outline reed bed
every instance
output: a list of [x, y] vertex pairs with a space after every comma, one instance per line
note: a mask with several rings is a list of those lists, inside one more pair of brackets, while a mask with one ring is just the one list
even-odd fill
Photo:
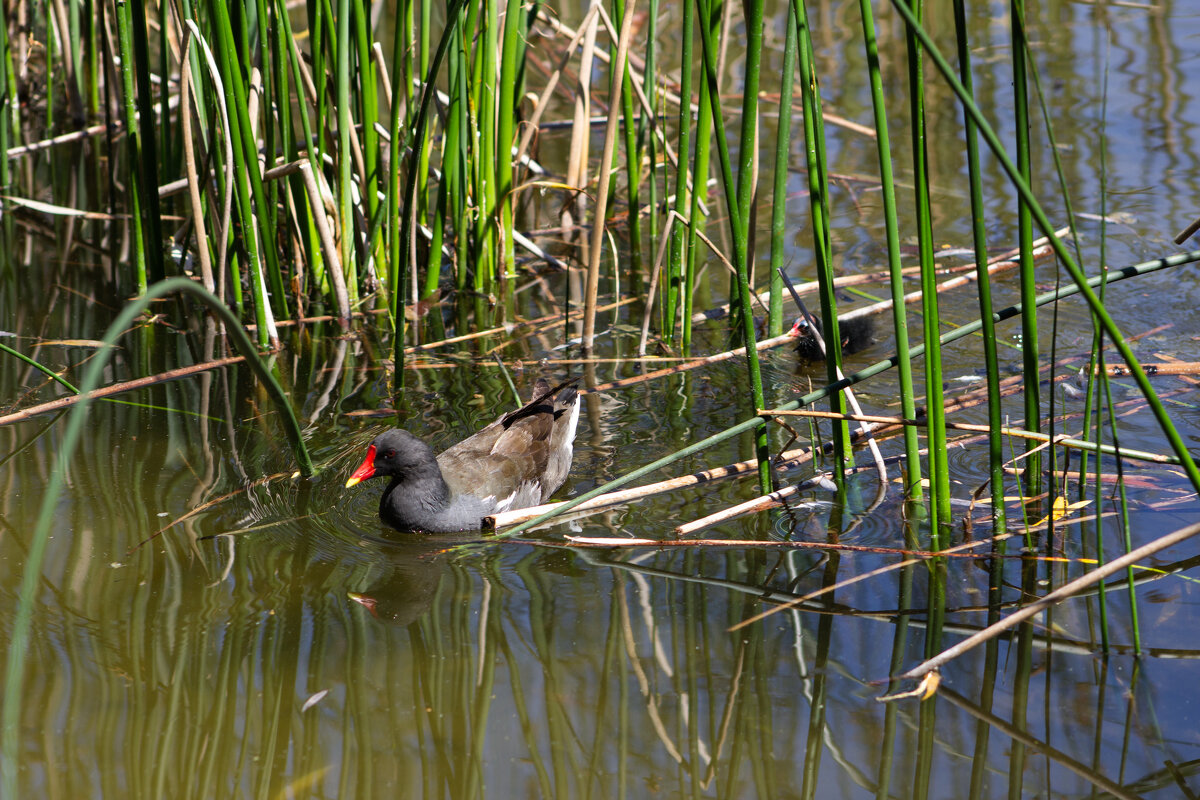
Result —
[[[517, 276], [574, 263], [584, 270], [582, 356], [595, 349], [601, 274], [606, 271], [614, 300], [626, 295], [645, 307], [643, 326], [667, 352], [691, 349], [700, 242], [714, 210], [708, 188], [714, 165], [730, 246], [720, 256], [731, 269], [729, 337], [753, 342], [757, 301], [764, 302], [768, 338], [782, 334], [784, 301], [778, 270], [783, 264], [793, 103], [781, 101], [770, 181], [760, 174], [760, 93], [768, 88], [798, 99], [823, 338], [835, 344], [826, 363], [830, 386], [843, 374], [832, 245], [825, 119], [807, 9], [799, 0], [785, 4], [784, 76], [778, 86], [760, 86], [763, 8], [755, 2], [735, 21], [725, 5], [687, 4], [679, 22], [683, 45], [677, 71], [661, 72], [655, 30], [633, 5], [596, 6], [571, 28], [550, 8], [498, 3], [399, 4], [390, 25], [372, 16], [365, 4], [344, 1], [292, 7], [279, 3], [98, 6], [78, 37], [79, 12], [45, 19], [43, 28], [14, 26], [0, 43], [26, 53], [38, 36], [58, 44], [45, 69], [66, 92], [45, 97], [45, 118], [30, 117], [15, 101], [30, 80], [26, 73], [6, 68], [0, 135], [10, 138], [0, 177], [20, 211], [83, 215], [75, 236], [104, 245], [119, 240], [133, 258], [112, 276], [115, 290], [140, 294], [169, 275], [196, 278], [248, 326], [263, 349], [279, 347], [279, 325], [328, 315], [347, 327], [366, 317], [392, 329], [396, 392], [403, 386], [407, 358], [428, 340], [462, 341], [473, 331], [514, 323]], [[923, 123], [926, 62], [938, 67], [965, 107], [963, 141], [971, 183], [979, 303], [989, 387], [998, 383], [977, 139], [983, 136], [1018, 188], [1019, 280], [1024, 308], [1034, 306], [1035, 221], [1078, 283], [1085, 278], [1029, 191], [1029, 84], [1024, 25], [1014, 25], [1016, 159], [1012, 166], [972, 101], [970, 55], [964, 5], [955, 5], [959, 69], [953, 74], [921, 29], [921, 5], [894, 4], [905, 25], [912, 171], [926, 387], [940, 385], [939, 322]], [[915, 419], [917, 397], [901, 275], [900, 226], [873, 6], [859, 3], [877, 141], [902, 417]], [[57, 132], [75, 125], [95, 149], [113, 148], [107, 204], [130, 222], [57, 203], [36, 205], [32, 173], [10, 168], [39, 155], [49, 161], [78, 134]], [[915, 428], [905, 428], [905, 495], [924, 504], [923, 477], [932, 478], [928, 510], [938, 532], [950, 526], [941, 406], [927, 404], [932, 456], [922, 461]], [[1084, 289], [1102, 327], [1136, 378], [1178, 458], [1186, 451], [1103, 306]], [[746, 29], [738, 134], [727, 129], [725, 52], [734, 22]], [[760, 187], [771, 187], [770, 276], [764, 298], [751, 291]], [[559, 203], [558, 257], [520, 229], [541, 222], [547, 192]], [[567, 163], [540, 163], [538, 138], [570, 112]], [[1032, 378], [1039, 362], [1037, 315], [1022, 314], [1023, 367]], [[757, 346], [743, 349], [752, 404], [765, 407]], [[589, 157], [595, 105], [609, 108], [600, 162]], [[767, 426], [755, 422], [762, 491], [770, 491]], [[1035, 381], [1024, 395], [1028, 429], [1039, 431], [1041, 403]], [[667, 232], [650, 276], [644, 229]], [[988, 445], [995, 493], [1002, 491], [1000, 434]], [[848, 464], [848, 427], [832, 436], [837, 460]], [[1031, 450], [1030, 493], [1040, 491], [1038, 453]], [[831, 413], [847, 414], [841, 391], [828, 392]], [[600, 62], [609, 75], [608, 87], [591, 85]], [[989, 402], [993, 430], [1000, 430], [998, 395]], [[1013, 20], [1024, 21], [1023, 4], [1013, 3]]]

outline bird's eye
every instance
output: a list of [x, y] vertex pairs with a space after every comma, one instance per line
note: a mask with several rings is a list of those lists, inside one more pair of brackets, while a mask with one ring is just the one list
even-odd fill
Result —
[[395, 457], [396, 453], [395, 449], [389, 449], [384, 455], [384, 457], [389, 459]]

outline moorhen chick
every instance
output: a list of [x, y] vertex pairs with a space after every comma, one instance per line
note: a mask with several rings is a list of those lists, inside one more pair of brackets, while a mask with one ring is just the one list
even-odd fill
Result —
[[[843, 354], [847, 355], [859, 352], [874, 343], [874, 318], [870, 316], [839, 317], [839, 330]], [[796, 351], [800, 358], [806, 361], [824, 361], [824, 356], [815, 337], [809, 320], [801, 315], [788, 334], [797, 340]], [[813, 318], [819, 330], [821, 323], [819, 318]]]
[[362, 463], [345, 484], [347, 488], [379, 474], [392, 478], [380, 500], [379, 515], [385, 523], [401, 531], [447, 532], [480, 529], [484, 517], [497, 513], [541, 504], [564, 483], [570, 468], [579, 413], [578, 393], [570, 381], [552, 389], [546, 379], [537, 380], [531, 403], [506, 415], [436, 456], [428, 445], [404, 429], [387, 430], [373, 440]]

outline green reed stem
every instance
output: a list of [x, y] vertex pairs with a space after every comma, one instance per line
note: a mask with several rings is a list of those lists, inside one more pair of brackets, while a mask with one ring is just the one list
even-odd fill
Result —
[[737, 198], [739, 214], [747, 236], [751, 235], [747, 221], [751, 218], [754, 189], [754, 170], [758, 125], [758, 94], [762, 53], [763, 0], [749, 0], [743, 7], [744, 17], [739, 21], [745, 30], [745, 38], [743, 100], [739, 141], [739, 161], [737, 173]]
[[[361, 201], [366, 219], [376, 220], [380, 212], [379, 142], [377, 123], [379, 112], [379, 94], [374, 60], [371, 56], [371, 35], [368, 29], [370, 14], [369, 5], [360, 0], [354, 0], [352, 10], [354, 24], [355, 51], [358, 62], [355, 66], [358, 101], [354, 106], [360, 109], [363, 161], [366, 174], [361, 177]], [[384, 247], [378, 234], [382, 227], [377, 225], [374, 240], [365, 248], [364, 257], [372, 256], [377, 263], [383, 257]]]
[[[1131, 535], [1132, 526], [1129, 516], [1129, 505], [1124, 477], [1123, 460], [1119, 454], [1115, 459], [1118, 497], [1118, 519], [1125, 555], [1135, 550]], [[1139, 619], [1139, 611], [1134, 572], [1134, 566], [1131, 564], [1126, 567], [1126, 589], [1130, 607], [1130, 617], [1129, 622], [1135, 655], [1141, 656], [1142, 652]], [[1109, 419], [1113, 421], [1110, 425], [1113, 447], [1120, 455], [1123, 451], [1120, 446], [1119, 429], [1115, 422], [1117, 418], [1111, 382], [1106, 380], [1102, 385]], [[1103, 632], [1107, 640], [1107, 629]], [[1097, 479], [1098, 487], [1101, 482]]]
[[[451, 0], [446, 9], [446, 24], [428, 71], [423, 77], [420, 107], [415, 118], [415, 131], [412, 141], [419, 144], [426, 138], [432, 98], [436, 92], [435, 79], [451, 43], [455, 41], [461, 12], [467, 0]], [[412, 232], [412, 215], [406, 211], [414, 204], [418, 177], [415, 169], [409, 169], [406, 176], [403, 210], [401, 217], [399, 243], [400, 258], [406, 275], [416, 276], [416, 265], [409, 263]], [[393, 284], [396, 288], [393, 293], [391, 309], [396, 330], [393, 347], [395, 371], [397, 385], [402, 385], [405, 360], [404, 355], [404, 301], [398, 285]], [[391, 169], [396, 172], [398, 164], [392, 163]], [[393, 263], [393, 277], [396, 273], [397, 265]]]
[[[756, 165], [758, 157], [758, 98], [762, 44], [763, 12], [763, 0], [748, 0], [742, 4], [743, 17], [740, 21], [744, 28], [745, 40], [741, 122], [738, 146], [739, 163], [736, 174], [736, 197], [742, 233], [746, 240], [747, 279], [749, 284], [750, 262], [755, 231], [754, 220], [756, 216], [754, 204], [756, 188]], [[738, 318], [750, 308], [749, 303], [731, 307], [731, 327], [742, 321]]]
[[[1052, 156], [1060, 195], [1068, 220], [1076, 220], [1064, 168], [1036, 62], [1032, 53], [1026, 50], [1025, 59], [1033, 84], [1045, 130], [1048, 151]], [[1123, 535], [1127, 554], [1132, 548], [1128, 526], [1128, 510], [1122, 460], [1119, 454], [1116, 460], [1118, 498], [1118, 524]], [[1044, 469], [1051, 481], [1048, 499], [1051, 509], [1057, 499], [1068, 494], [1068, 486], [1057, 484], [1060, 473], [1056, 449], [1047, 454], [1051, 463]], [[1129, 592], [1135, 650], [1140, 653], [1140, 636], [1135, 592], [1131, 584]], [[1050, 397], [1050, 410], [1048, 414], [1048, 434], [1054, 438], [1057, 418], [1053, 411], [1054, 402], [1060, 398], [1065, 405], [1065, 397], [1052, 393]], [[1102, 371], [1100, 377], [1108, 407], [1110, 420], [1117, 419], [1113, 413], [1110, 381], [1108, 375]], [[1093, 360], [1097, 352], [1103, 360], [1102, 341], [1098, 326], [1093, 315]], [[1103, 151], [1103, 133], [1101, 133], [1100, 186], [1108, 186]], [[1105, 231], [1102, 221], [1098, 263], [1106, 264]], [[1106, 613], [1101, 613], [1102, 646], [1107, 649], [1109, 638]], [[1077, 229], [1072, 225], [1071, 238], [1077, 258], [1082, 259]], [[1053, 542], [1060, 540], [1055, 535], [1047, 535], [1045, 547], [1048, 555], [1052, 555]], [[1050, 362], [1056, 362], [1057, 338], [1051, 341]], [[1096, 459], [1096, 483], [1100, 484], [1102, 463]], [[1116, 423], [1112, 425], [1114, 446], [1119, 445]], [[1082, 475], [1088, 454], [1085, 449], [1080, 458]], [[1090, 410], [1085, 402], [1084, 419], [1090, 419]], [[1100, 303], [1105, 303], [1103, 286], [1099, 295]], [[1057, 332], [1057, 318], [1056, 312], [1052, 330]], [[1102, 548], [1098, 548], [1097, 558], [1103, 560]], [[1127, 570], [1132, 580], [1132, 565]], [[1100, 594], [1100, 603], [1105, 604], [1104, 596]], [[1089, 384], [1095, 379], [1089, 374]], [[1103, 219], [1104, 205], [1101, 201]], [[1092, 400], [1089, 392], [1088, 403]]]
[[101, 70], [100, 65], [102, 49], [100, 42], [100, 27], [97, 23], [102, 17], [95, 7], [98, 3], [94, 0], [85, 0], [87, 4], [82, 20], [81, 40], [86, 58], [86, 104], [85, 113], [95, 116], [98, 112], [100, 107]]
[[[685, 296], [690, 296], [690, 285], [684, 281], [684, 246], [692, 236], [690, 232], [696, 222], [696, 218], [687, 216], [691, 196], [688, 169], [693, 119], [691, 108], [692, 86], [694, 23], [694, 3], [684, 1], [682, 10], [681, 31], [681, 46], [680, 99], [676, 136], [678, 160], [675, 176], [673, 210], [681, 217], [691, 221], [686, 228], [678, 225], [671, 226], [671, 238], [666, 279], [663, 283], [663, 319], [661, 330], [665, 342], [672, 343], [675, 337], [677, 308], [686, 307]], [[690, 323], [685, 322], [690, 332]]]
[[[15, 80], [9, 43], [6, 9], [0, 3], [0, 80], [0, 137], [0, 192], [9, 193], [11, 180], [8, 150], [13, 145], [14, 133], [17, 129], [15, 122], [15, 110], [18, 104], [18, 87]], [[6, 228], [11, 226], [10, 214], [4, 213], [4, 223]]]
[[[659, 138], [660, 122], [658, 109], [660, 100], [659, 96], [661, 83], [657, 70], [657, 42], [659, 6], [658, 0], [649, 0], [647, 12], [648, 16], [646, 31], [646, 50], [644, 58], [644, 84], [647, 89], [648, 110], [647, 117], [639, 127], [640, 135], [644, 139], [648, 165], [646, 206], [650, 212], [647, 216], [646, 242], [657, 243], [659, 239], [658, 222], [659, 196]], [[664, 158], [663, 186], [666, 186]]]
[[476, 154], [478, 218], [477, 222], [476, 259], [475, 265], [476, 273], [475, 288], [481, 292], [489, 292], [499, 275], [497, 214], [498, 200], [495, 179], [497, 116], [497, 75], [496, 70], [499, 45], [499, 20], [498, 5], [502, 0], [483, 0], [484, 28], [481, 34], [481, 46], [476, 58], [478, 104], [475, 108], [478, 135]]
[[[1101, 387], [1107, 388], [1108, 382], [1106, 373], [1107, 367], [1103, 342], [1103, 334], [1098, 321], [1093, 317], [1094, 333], [1092, 347], [1093, 358], [1089, 361], [1088, 368], [1095, 364], [1100, 371], [1100, 380], [1094, 375], [1089, 375], [1087, 384], [1083, 414], [1084, 426], [1082, 435], [1085, 440], [1091, 440], [1089, 426], [1094, 425], [1094, 439], [1099, 446], [1104, 440], [1104, 423], [1102, 417], [1102, 405], [1098, 396]], [[1106, 585], [1102, 581], [1097, 588], [1097, 598], [1102, 652], [1107, 654], [1110, 650], [1107, 595]], [[1106, 560], [1104, 538], [1104, 527], [1097, 522], [1093, 527], [1094, 537], [1094, 555], [1098, 569], [1103, 567]], [[1097, 459], [1094, 478], [1094, 501], [1097, 508], [1102, 508], [1107, 499], [1107, 491], [1102, 482], [1103, 464]], [[1084, 491], [1085, 477], [1081, 472], [1079, 480], [1082, 495]]]
[[[860, 0], [860, 5], [876, 132], [891, 293], [893, 308], [894, 332], [898, 357], [898, 380], [902, 413], [905, 418], [915, 418], [916, 406], [904, 291], [897, 206], [890, 140], [871, 0]], [[915, 502], [924, 498], [918, 430], [904, 430], [905, 460], [903, 494]]]
[[[161, 215], [158, 194], [158, 171], [159, 165], [155, 136], [154, 96], [149, 73], [149, 49], [147, 39], [147, 25], [144, 3], [134, 2], [128, 4], [132, 16], [127, 22], [129, 35], [132, 40], [133, 67], [137, 83], [136, 102], [140, 116], [138, 120], [138, 156], [142, 159], [135, 169], [135, 175], [139, 182], [145, 214], [144, 222], [147, 250], [146, 255], [150, 281], [160, 281], [165, 275], [163, 260], [163, 236], [161, 230]], [[123, 60], [122, 71], [127, 66]], [[130, 135], [135, 129], [130, 126]]]
[[[468, 68], [461, 35], [456, 34], [454, 47], [449, 51], [447, 92], [449, 99], [441, 154], [442, 178], [438, 187], [438, 210], [433, 219], [434, 238], [430, 250], [430, 260], [427, 266], [424, 296], [428, 296], [438, 289], [441, 267], [441, 243], [444, 239], [444, 230], [449, 220], [464, 221], [466, 204], [463, 166], [465, 162], [466, 100], [465, 78]], [[456, 272], [453, 276], [456, 288], [460, 291], [466, 287], [467, 270], [463, 259], [467, 237], [461, 224], [455, 224], [455, 247], [459, 257], [455, 259]]]
[[[458, 133], [452, 146], [457, 155], [454, 167], [455, 180], [449, 200], [452, 217], [456, 221], [455, 240], [455, 285], [461, 291], [467, 288], [472, 277], [471, 260], [472, 247], [470, 219], [472, 177], [469, 160], [473, 145], [469, 82], [472, 72], [467, 48], [469, 39], [466, 32], [472, 29], [469, 23], [460, 20], [454, 51], [459, 62], [455, 100], [457, 107], [455, 111], [460, 121]], [[460, 16], [469, 19], [476, 4], [471, 4], [468, 9], [460, 12]]]
[[[217, 3], [213, 7], [216, 11], [215, 25], [217, 34], [219, 65], [228, 101], [234, 113], [229, 115], [229, 136], [234, 157], [235, 194], [243, 233], [242, 242], [245, 247], [255, 301], [255, 312], [259, 345], [266, 348], [276, 337], [260, 256], [259, 238], [254, 233], [260, 224], [273, 230], [269, 210], [264, 208], [259, 216], [255, 217], [252, 182], [256, 182], [260, 189], [258, 197], [262, 197], [260, 176], [253, 136], [249, 126], [246, 92], [240, 70], [233, 58], [238, 52], [225, 4]], [[268, 272], [278, 273], [277, 257], [272, 246], [263, 248], [268, 254]], [[281, 291], [279, 301], [286, 302]]]
[[[911, 142], [914, 176], [914, 196], [921, 270], [923, 338], [927, 345], [925, 360], [926, 407], [929, 425], [927, 430], [930, 489], [929, 498], [932, 526], [931, 549], [941, 549], [952, 522], [946, 437], [941, 353], [938, 342], [940, 319], [930, 200], [930, 179], [926, 137], [922, 51], [919, 41], [909, 31], [906, 36], [910, 106]], [[940, 618], [930, 619], [931, 636], [926, 642], [940, 640]], [[914, 16], [919, 20], [923, 13], [923, 0], [909, 0]]]
[[[979, 159], [979, 145], [975, 122], [968, 116], [964, 116], [964, 131], [972, 214], [972, 231], [977, 271], [978, 299], [980, 311], [987, 389], [989, 430], [989, 469], [995, 530], [1005, 530], [1007, 513], [1003, 502], [1005, 481], [1002, 428], [1003, 424], [995, 327], [992, 318], [992, 300], [990, 278], [987, 268], [986, 217], [982, 186], [982, 170]], [[959, 73], [965, 90], [973, 97], [973, 84], [968, 33], [964, 0], [955, 0], [954, 6]], [[1005, 545], [1002, 541], [999, 545], [1003, 553]]]
[[[791, 0], [797, 29], [804, 124], [806, 161], [808, 168], [809, 195], [823, 332], [827, 348], [825, 363], [827, 382], [836, 383], [842, 366], [841, 338], [838, 323], [831, 248], [828, 197], [829, 184], [825, 154], [824, 128], [818, 79], [816, 74], [811, 32], [804, 0]], [[844, 487], [844, 466], [850, 453], [850, 436], [848, 423], [838, 421], [832, 423], [833, 459], [838, 466], [833, 472], [833, 478], [838, 487]], [[829, 396], [830, 411], [837, 414], [846, 414], [846, 400], [839, 392]]]
[[[721, 110], [721, 103], [716, 72], [716, 50], [706, 28], [701, 36], [704, 53], [704, 64], [711, 102], [713, 126], [723, 182], [723, 189], [734, 245], [734, 261], [742, 319], [742, 334], [746, 347], [747, 364], [755, 409], [765, 408], [762, 380], [757, 353], [747, 258], [748, 235], [738, 203]], [[771, 491], [770, 457], [765, 423], [756, 430], [756, 444], [760, 488], [764, 494]], [[695, 0], [703, 15], [706, 4], [705, 0]]]
[[[283, 151], [283, 143], [279, 141], [280, 136], [291, 139], [290, 129], [283, 129], [282, 122], [290, 104], [282, 83], [276, 80], [284, 66], [278, 44], [279, 27], [270, 10], [270, 0], [255, 0], [257, 19], [257, 47], [260, 66], [261, 94], [259, 101], [259, 111], [256, 130], [262, 140], [261, 150], [257, 149], [258, 144], [256, 136], [256, 152], [261, 152], [262, 165], [268, 168], [274, 165], [274, 161]], [[270, 208], [275, 209], [279, 204], [280, 184], [273, 181], [264, 185], [266, 201]], [[269, 277], [273, 292], [285, 285], [284, 275], [277, 272]], [[276, 269], [281, 268], [277, 262]]]
[[[1058, 189], [1066, 215], [1069, 220], [1075, 220], [1075, 215], [1061, 155], [1056, 138], [1050, 114], [1042, 87], [1036, 61], [1027, 50], [1025, 61], [1028, 68], [1028, 74], [1032, 80], [1046, 136], [1046, 146], [1054, 164]], [[1070, 229], [1072, 242], [1077, 259], [1082, 259], [1077, 228], [1073, 225]], [[1059, 471], [1057, 463], [1053, 463], [1044, 470], [1056, 484]], [[1056, 418], [1052, 411], [1048, 416], [1048, 427], [1050, 435], [1054, 436]], [[1055, 361], [1056, 339], [1052, 339], [1050, 358], [1051, 362]], [[1051, 485], [1051, 499], [1059, 493], [1060, 487]], [[1100, 253], [1100, 263], [1104, 263], [1104, 248], [1101, 244]], [[1056, 321], [1052, 327], [1053, 332], [1057, 330]], [[1062, 493], [1066, 493], [1066, 487], [1061, 487]], [[1049, 403], [1053, 408], [1054, 396]], [[1053, 537], [1047, 537], [1047, 544], [1051, 541]], [[1107, 375], [1100, 378], [1107, 382]], [[1061, 280], [1061, 272], [1055, 278]], [[1104, 178], [1102, 165], [1101, 180]], [[1100, 299], [1103, 303], [1103, 292]]]
[[787, 10], [778, 121], [773, 178], [770, 269], [770, 291], [768, 307], [768, 337], [780, 336], [783, 331], [783, 278], [781, 272], [787, 245], [787, 190], [790, 160], [792, 95], [797, 52], [797, 33], [794, 8], [789, 2]]
[[[623, 68], [621, 108], [625, 150], [627, 204], [629, 216], [629, 238], [630, 256], [628, 273], [631, 287], [639, 280], [643, 270], [643, 242], [640, 211], [641, 158], [637, 144], [633, 82], [631, 76], [631, 68], [627, 55]], [[622, 0], [613, 0], [613, 22], [620, 29], [626, 12], [626, 3]], [[617, 43], [612, 41], [610, 51], [616, 58]], [[615, 181], [617, 173], [614, 169], [611, 173]]]
[[[327, 17], [325, 13], [325, 0], [308, 0], [308, 29], [310, 33], [310, 57], [312, 61], [312, 76], [326, 76], [326, 52], [329, 47], [327, 25]], [[307, 143], [310, 148], [319, 151], [323, 151], [322, 142], [331, 122], [327, 112], [327, 80], [314, 80], [314, 87], [316, 92], [314, 116], [319, 129], [317, 137]]]
[[0, 351], [15, 357], [46, 375], [48, 377], [61, 385], [73, 394], [78, 394], [79, 390], [65, 379], [49, 368], [45, 366], [28, 356], [5, 345], [0, 342]]
[[[1108, 398], [1110, 386], [1105, 360], [1104, 337], [1098, 321], [1093, 314], [1092, 358], [1090, 362], [1083, 413], [1084, 424], [1082, 437], [1090, 440], [1090, 427], [1094, 422], [1096, 443], [1103, 442], [1103, 421], [1097, 396], [1097, 386], [1103, 387], [1104, 394]], [[1100, 117], [1099, 146], [1100, 187], [1108, 186], [1106, 127], [1108, 90], [1108, 50], [1106, 46]], [[1110, 647], [1106, 586], [1102, 581], [1097, 588], [1102, 653], [1108, 654]], [[1107, 190], [1100, 188], [1100, 238], [1098, 246], [1098, 259], [1100, 264], [1107, 264]], [[1101, 508], [1104, 502], [1103, 463], [1098, 458], [1095, 465], [1094, 486], [1096, 508]], [[1097, 523], [1094, 527], [1097, 568], [1102, 568], [1105, 558], [1103, 527]], [[1081, 456], [1078, 481], [1081, 496], [1086, 493], [1087, 455], [1085, 451]], [[1136, 614], [1136, 595], [1130, 574], [1130, 590], [1131, 606]], [[1111, 401], [1108, 405], [1108, 419], [1115, 421]], [[1102, 287], [1098, 295], [1101, 302], [1105, 301], [1106, 287]], [[1092, 366], [1094, 362], [1100, 366], [1098, 379]], [[1114, 421], [1113, 427], [1115, 439], [1116, 426]], [[1139, 633], [1135, 625], [1135, 637]]]
[[140, 130], [137, 124], [136, 95], [134, 87], [134, 60], [131, 40], [128, 3], [123, 0], [115, 9], [118, 31], [118, 47], [121, 59], [121, 75], [127, 135], [127, 156], [135, 178], [128, 184], [130, 214], [132, 223], [133, 249], [136, 285], [139, 293], [144, 293], [149, 285], [149, 280], [143, 223], [141, 190], [143, 183], [140, 178], [143, 165], [140, 143]]
[[[1010, 0], [1010, 17], [1012, 32], [1014, 134], [1017, 172], [1026, 185], [1032, 186], [1028, 107], [1027, 60], [1027, 43], [1024, 24], [1024, 0]], [[1025, 381], [1024, 404], [1026, 424], [1029, 430], [1037, 432], [1041, 431], [1040, 412], [1040, 388], [1037, 381], [1039, 356], [1038, 327], [1035, 313], [1022, 318], [1022, 362]], [[1020, 287], [1022, 302], [1026, 303], [1036, 294], [1036, 277], [1032, 243], [1033, 237], [1033, 218], [1027, 202], [1022, 196], [1018, 204], [1018, 240], [1020, 251]], [[1041, 492], [1041, 455], [1039, 451], [1028, 456], [1025, 471], [1027, 491], [1032, 495]], [[1031, 443], [1026, 443], [1027, 454], [1037, 447]]]
[[[351, 52], [350, 46], [351, 0], [339, 0], [336, 20], [335, 85], [334, 92], [337, 118], [338, 164], [337, 192], [340, 214], [340, 262], [352, 303], [356, 298], [358, 280], [357, 275], [355, 245], [355, 226], [352, 185], [352, 157], [353, 99], [350, 88]], [[397, 284], [389, 281], [387, 290], [395, 295], [401, 293]]]
[[[319, 294], [325, 296], [330, 304], [336, 306], [333, 283], [328, 277], [319, 235], [314, 220], [316, 214], [324, 214], [324, 209], [313, 208], [300, 180], [293, 179], [289, 181], [293, 188], [293, 202], [301, 218], [307, 262], [312, 273], [309, 283]], [[275, 15], [281, 29], [281, 44], [285, 49], [287, 62], [291, 69], [292, 82], [295, 86], [298, 95], [304, 96], [304, 84], [300, 66], [298, 49], [283, 42], [295, 42], [286, 5], [286, 0], [276, 0]], [[299, 118], [307, 157], [315, 175], [320, 172], [320, 143], [314, 133], [310, 117], [308, 102], [297, 102], [294, 107]], [[291, 103], [285, 103], [289, 110], [281, 115], [281, 126], [284, 132], [285, 153], [289, 163], [299, 157], [290, 132], [292, 128]], [[278, 84], [282, 87], [286, 86], [286, 73], [281, 63]], [[281, 90], [284, 97], [287, 90]], [[309, 213], [301, 213], [306, 208]]]
[[515, 276], [515, 243], [513, 235], [514, 215], [514, 199], [513, 195], [514, 173], [513, 152], [517, 105], [516, 86], [523, 50], [520, 45], [520, 36], [524, 30], [522, 4], [521, 0], [508, 0], [503, 25], [503, 39], [499, 80], [495, 174], [496, 197], [498, 204], [501, 266], [505, 276]]
[[425, 71], [418, 72], [415, 67], [415, 53], [413, 49], [416, 28], [414, 0], [399, 0], [394, 16], [395, 26], [393, 37], [393, 50], [394, 58], [392, 68], [395, 78], [392, 83], [395, 103], [408, 110], [409, 118], [414, 113], [412, 106], [415, 78], [419, 74], [423, 75]]
[[[391, 65], [392, 103], [389, 114], [388, 174], [386, 184], [386, 200], [387, 216], [382, 226], [388, 242], [387, 273], [386, 281], [389, 294], [389, 307], [394, 331], [401, 342], [405, 340], [403, 315], [404, 293], [401, 281], [402, 270], [407, 261], [407, 256], [401, 249], [400, 165], [406, 142], [407, 128], [401, 111], [410, 108], [410, 103], [401, 101], [411, 95], [412, 73], [404, 68], [411, 55], [406, 53], [408, 38], [399, 27], [394, 34]], [[397, 379], [403, 381], [403, 375], [398, 363]]]
[[[681, 344], [684, 353], [690, 353], [693, 304], [695, 289], [698, 233], [704, 229], [705, 218], [701, 210], [708, 198], [708, 182], [710, 167], [712, 136], [711, 91], [706, 77], [702, 76], [700, 82], [699, 102], [694, 147], [695, 152], [691, 180], [691, 199], [685, 255], [686, 260], [685, 273], [681, 288], [683, 292], [682, 302], [683, 306]], [[714, 3], [710, 12], [699, 14], [700, 36], [715, 35], [719, 20], [718, 4]], [[682, 149], [679, 157], [684, 158]]]
[[1193, 486], [1200, 492], [1200, 467], [1194, 462], [1186, 445], [1180, 437], [1156, 392], [1120, 330], [1092, 290], [1092, 286], [1071, 254], [1054, 233], [1054, 228], [1016, 166], [1008, 156], [1001, 142], [969, 95], [955, 76], [951, 67], [903, 3], [893, 0], [893, 6], [905, 20], [906, 24], [913, 28], [929, 56], [977, 125], [980, 132], [1009, 177], [1010, 181], [1028, 205], [1035, 221], [1054, 249], [1060, 261], [1071, 275], [1077, 289], [1084, 297], [1128, 367], [1174, 452], [1181, 462]]
[[[165, 81], [159, 85], [159, 113], [158, 118], [159, 150], [163, 159], [158, 163], [162, 182], [174, 180], [179, 175], [179, 166], [182, 162], [180, 138], [171, 136], [174, 129], [169, 103], [171, 92], [169, 83]], [[168, 59], [170, 53], [169, 34], [171, 27], [168, 21], [171, 12], [167, 3], [159, 5], [158, 28], [158, 74], [163, 75], [171, 74]], [[79, 52], [78, 21], [77, 17], [72, 20], [71, 36], [74, 43], [72, 54], [75, 62], [68, 77], [68, 97], [72, 107], [78, 107], [79, 87], [76, 82], [79, 76]]]
[[[429, 135], [425, 140], [419, 152], [417, 196], [418, 200], [417, 219], [424, 225], [429, 224], [431, 161], [435, 136]], [[419, 31], [420, 44], [418, 52], [414, 53], [415, 41], [407, 47], [411, 61], [413, 55], [419, 55], [415, 69], [411, 66], [407, 68], [407, 75], [418, 74], [427, 75], [430, 53], [431, 0], [419, 0], [421, 17]], [[439, 259], [433, 263], [433, 273], [439, 273], [440, 259], [437, 255], [440, 251], [441, 243], [439, 239], [436, 246], [429, 249], [431, 257]], [[405, 23], [411, 27], [413, 12], [411, 0]], [[438, 220], [436, 213], [434, 222], [444, 224], [444, 220]], [[443, 188], [439, 184], [438, 189], [439, 196]], [[427, 277], [430, 271], [428, 263], [426, 269]]]

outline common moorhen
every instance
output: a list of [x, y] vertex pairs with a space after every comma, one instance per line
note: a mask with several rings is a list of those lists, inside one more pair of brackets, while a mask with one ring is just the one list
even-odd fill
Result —
[[445, 532], [480, 529], [484, 517], [503, 511], [539, 505], [564, 483], [570, 468], [579, 413], [578, 392], [568, 382], [552, 389], [546, 380], [538, 379], [531, 403], [506, 415], [435, 457], [429, 446], [404, 429], [392, 429], [374, 438], [364, 460], [345, 484], [347, 488], [379, 474], [392, 477], [380, 500], [379, 515], [386, 524], [403, 531]]

